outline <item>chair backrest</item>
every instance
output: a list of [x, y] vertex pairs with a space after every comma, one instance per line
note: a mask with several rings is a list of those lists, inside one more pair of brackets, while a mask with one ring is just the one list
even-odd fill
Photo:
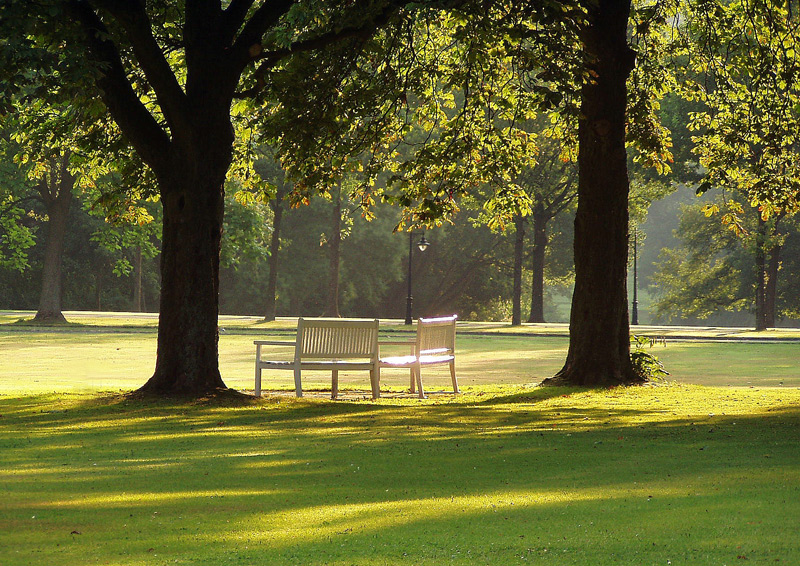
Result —
[[296, 358], [338, 359], [377, 357], [377, 351], [379, 320], [374, 319], [299, 318], [298, 323], [296, 350]]
[[444, 354], [454, 352], [457, 315], [452, 316], [426, 319], [422, 318], [418, 319], [417, 334], [417, 350], [420, 355]]

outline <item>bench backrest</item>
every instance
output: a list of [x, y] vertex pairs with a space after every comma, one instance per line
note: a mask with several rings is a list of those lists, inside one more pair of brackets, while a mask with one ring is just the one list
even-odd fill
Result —
[[298, 323], [296, 350], [296, 358], [329, 359], [367, 358], [377, 358], [379, 319], [341, 319], [319, 318], [299, 318]]
[[457, 315], [447, 317], [433, 318], [426, 319], [421, 317], [418, 321], [417, 334], [417, 350], [420, 355], [426, 355], [453, 353], [455, 346], [456, 323]]

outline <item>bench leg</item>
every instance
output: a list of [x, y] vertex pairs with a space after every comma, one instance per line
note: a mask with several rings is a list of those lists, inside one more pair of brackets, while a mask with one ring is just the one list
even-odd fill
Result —
[[380, 398], [380, 369], [381, 368], [377, 367], [370, 371], [370, 378], [372, 393], [372, 398], [375, 399]]
[[416, 376], [413, 366], [410, 370], [410, 393], [413, 393], [412, 394], [416, 392]]
[[421, 380], [421, 365], [417, 364], [412, 370], [415, 374], [417, 387], [418, 391], [418, 397], [423, 400], [425, 397], [423, 386]]
[[331, 399], [336, 399], [338, 395], [338, 370], [333, 369], [332, 372], [332, 386]]
[[254, 393], [256, 397], [261, 397], [261, 368], [259, 363], [261, 356], [261, 345], [257, 345], [256, 348], [255, 376]]
[[301, 377], [301, 371], [300, 367], [296, 365], [294, 368], [294, 377], [296, 393], [297, 398], [303, 396], [302, 392]]
[[455, 364], [454, 360], [450, 362], [450, 370], [454, 393], [460, 393], [457, 380], [455, 369]]

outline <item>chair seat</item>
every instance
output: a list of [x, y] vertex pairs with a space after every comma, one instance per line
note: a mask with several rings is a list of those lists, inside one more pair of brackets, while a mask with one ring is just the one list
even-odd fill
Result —
[[[301, 369], [362, 369], [373, 369], [373, 363], [369, 362], [349, 360], [300, 360]], [[257, 362], [260, 367], [268, 369], [291, 369], [295, 366], [295, 361], [287, 360], [283, 361], [261, 360]]]
[[[417, 360], [416, 356], [412, 355], [407, 355], [405, 356], [397, 356], [382, 358], [379, 361], [382, 366], [398, 367], [409, 367], [415, 364]], [[448, 363], [454, 359], [454, 355], [422, 355], [419, 360], [420, 365]]]

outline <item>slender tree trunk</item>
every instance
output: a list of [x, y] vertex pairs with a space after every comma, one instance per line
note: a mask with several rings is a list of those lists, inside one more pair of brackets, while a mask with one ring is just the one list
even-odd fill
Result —
[[549, 219], [545, 213], [541, 212], [534, 212], [533, 219], [532, 275], [531, 306], [528, 322], [533, 323], [541, 323], [545, 322], [544, 315], [544, 273], [545, 257], [547, 242], [547, 224]]
[[326, 307], [323, 316], [334, 317], [340, 317], [339, 308], [339, 279], [340, 257], [341, 229], [341, 186], [339, 186], [332, 213], [330, 226], [331, 234], [329, 241], [329, 264], [328, 291]]
[[767, 224], [761, 217], [759, 220], [755, 248], [756, 280], [755, 315], [755, 331], [765, 331], [767, 327], [765, 315], [765, 295], [767, 275], [766, 270], [766, 236]]
[[49, 180], [43, 180], [38, 189], [46, 208], [48, 216], [48, 228], [43, 265], [41, 290], [38, 308], [34, 321], [38, 323], [67, 323], [62, 311], [62, 268], [64, 243], [68, 225], [70, 206], [73, 198], [72, 194], [75, 178], [68, 172], [69, 154], [64, 155], [51, 161]]
[[764, 301], [764, 320], [766, 328], [774, 328], [776, 319], [777, 280], [780, 267], [780, 262], [781, 246], [774, 246], [770, 251], [769, 261], [767, 267], [767, 281], [765, 286]]
[[514, 264], [513, 281], [512, 322], [512, 325], [517, 326], [521, 325], [521, 309], [523, 258], [525, 230], [525, 220], [520, 214], [514, 218], [515, 228]]
[[142, 305], [142, 297], [143, 293], [142, 288], [142, 253], [141, 246], [137, 246], [135, 250], [134, 265], [134, 295], [132, 308], [133, 312], [142, 312], [143, 308]]
[[628, 183], [625, 138], [626, 81], [634, 64], [634, 54], [627, 44], [627, 27], [631, 0], [600, 0], [588, 5], [588, 24], [582, 35], [586, 63], [594, 80], [587, 80], [582, 86], [581, 119], [579, 125], [579, 170], [578, 205], [575, 222], [575, 286], [570, 317], [570, 343], [565, 365], [557, 375], [556, 383], [584, 386], [606, 386], [640, 381], [631, 364], [626, 282], [628, 250]]
[[95, 274], [94, 281], [95, 279], [95, 308], [97, 312], [102, 312], [102, 302], [103, 280], [99, 269]]
[[270, 247], [269, 270], [269, 275], [266, 294], [264, 321], [272, 321], [276, 319], [276, 306], [278, 263], [278, 255], [280, 247], [280, 241], [282, 218], [284, 209], [283, 202], [286, 192], [285, 187], [282, 183], [278, 188], [275, 199], [271, 200], [271, 205], [273, 212], [273, 230], [271, 236]]

